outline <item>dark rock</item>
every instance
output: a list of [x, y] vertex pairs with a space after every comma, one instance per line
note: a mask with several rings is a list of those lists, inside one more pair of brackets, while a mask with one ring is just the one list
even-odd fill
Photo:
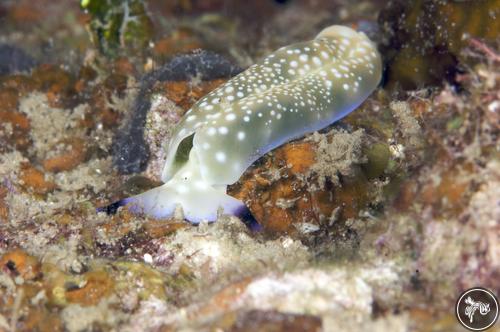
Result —
[[30, 70], [35, 64], [34, 59], [28, 55], [22, 50], [16, 47], [10, 45], [4, 44], [0, 44], [0, 75], [10, 74], [17, 72]]
[[196, 77], [204, 81], [206, 81], [221, 78], [229, 78], [243, 71], [240, 67], [233, 64], [222, 56], [213, 52], [201, 50], [191, 54], [181, 55], [174, 58], [168, 63], [155, 72], [151, 74], [157, 81], [174, 81], [187, 80]]
[[233, 64], [228, 60], [222, 56], [213, 52], [201, 50], [190, 54], [177, 56], [169, 62], [157, 70], [144, 76], [141, 81], [139, 94], [135, 101], [131, 115], [129, 119], [122, 129], [118, 132], [114, 140], [113, 147], [113, 156], [114, 164], [118, 171], [123, 174], [137, 173], [145, 169], [149, 156], [149, 150], [143, 135], [146, 116], [151, 106], [150, 98], [153, 85], [157, 82], [189, 80], [195, 77], [204, 81], [231, 77], [241, 72], [241, 68]]

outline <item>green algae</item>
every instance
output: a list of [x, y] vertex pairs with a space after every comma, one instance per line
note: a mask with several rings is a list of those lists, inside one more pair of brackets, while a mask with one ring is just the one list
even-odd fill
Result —
[[460, 128], [464, 122], [464, 118], [461, 116], [456, 116], [448, 121], [446, 124], [446, 130], [449, 132], [454, 131]]
[[117, 274], [115, 277], [115, 288], [117, 292], [123, 292], [127, 293], [133, 291], [137, 292], [138, 297], [142, 300], [146, 300], [153, 296], [161, 300], [167, 300], [166, 285], [166, 278], [164, 274], [157, 270], [143, 263], [124, 261], [111, 263]]
[[93, 42], [100, 52], [109, 57], [114, 57], [124, 52], [136, 52], [144, 49], [150, 41], [153, 33], [152, 23], [146, 12], [145, 5], [142, 0], [81, 0], [80, 4], [82, 9], [89, 13], [91, 17], [88, 27], [91, 33], [91, 37]]
[[376, 143], [365, 149], [364, 153], [367, 158], [367, 163], [363, 165], [363, 169], [366, 175], [369, 179], [373, 179], [378, 177], [382, 175], [386, 169], [389, 164], [390, 159], [391, 155], [390, 150], [387, 144], [381, 143]]

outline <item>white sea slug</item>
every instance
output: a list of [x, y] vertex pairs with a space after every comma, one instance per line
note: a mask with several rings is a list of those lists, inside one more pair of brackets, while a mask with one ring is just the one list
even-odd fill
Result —
[[178, 124], [168, 145], [168, 155], [162, 174], [163, 185], [138, 195], [116, 202], [101, 210], [113, 212], [119, 207], [127, 204], [132, 212], [143, 213], [156, 218], [165, 218], [173, 215], [176, 206], [182, 207], [184, 218], [195, 224], [201, 221], [216, 221], [220, 207], [225, 213], [239, 216], [243, 221], [254, 222], [253, 218], [244, 203], [226, 194], [227, 185], [233, 184], [252, 163], [269, 151], [293, 139], [323, 128], [343, 117], [359, 106], [377, 86], [381, 78], [381, 59], [376, 47], [364, 33], [355, 31], [347, 27], [333, 25], [318, 34], [314, 40], [283, 47], [247, 69], [201, 99], [189, 110]]

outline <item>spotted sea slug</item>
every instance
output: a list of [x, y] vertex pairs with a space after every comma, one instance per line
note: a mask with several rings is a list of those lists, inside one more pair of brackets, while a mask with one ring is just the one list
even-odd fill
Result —
[[201, 221], [216, 221], [221, 207], [226, 214], [235, 215], [250, 223], [256, 224], [244, 203], [226, 194], [227, 185], [233, 184], [252, 163], [269, 151], [293, 139], [323, 128], [343, 117], [358, 107], [376, 88], [381, 78], [381, 59], [376, 47], [365, 34], [347, 27], [334, 25], [323, 30], [313, 40], [294, 44], [281, 48], [227, 82], [201, 99], [186, 113], [177, 126], [167, 147], [168, 154], [161, 178], [165, 184], [138, 195], [121, 200], [101, 210], [113, 213], [119, 206], [128, 205], [131, 212], [148, 214], [155, 218], [164, 218], [172, 216], [177, 205], [182, 208], [185, 219], [195, 224]]

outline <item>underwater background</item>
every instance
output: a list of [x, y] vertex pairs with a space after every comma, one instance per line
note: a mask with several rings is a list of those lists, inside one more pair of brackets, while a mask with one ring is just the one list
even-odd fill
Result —
[[[168, 0], [0, 0], [0, 331], [464, 331], [455, 316], [455, 302], [468, 287], [481, 286], [500, 294], [500, 24], [500, 0], [393, 0], [389, 1], [299, 0]], [[259, 158], [227, 192], [245, 203], [263, 230], [251, 231], [235, 216], [220, 215], [217, 222], [191, 225], [179, 214], [160, 220], [135, 214], [124, 206], [114, 214], [96, 213], [96, 208], [158, 186], [167, 151], [164, 147], [181, 118], [200, 98], [282, 46], [313, 39], [323, 29], [335, 23], [363, 31], [378, 47], [384, 66], [381, 85], [351, 114], [326, 128], [289, 142]]]

